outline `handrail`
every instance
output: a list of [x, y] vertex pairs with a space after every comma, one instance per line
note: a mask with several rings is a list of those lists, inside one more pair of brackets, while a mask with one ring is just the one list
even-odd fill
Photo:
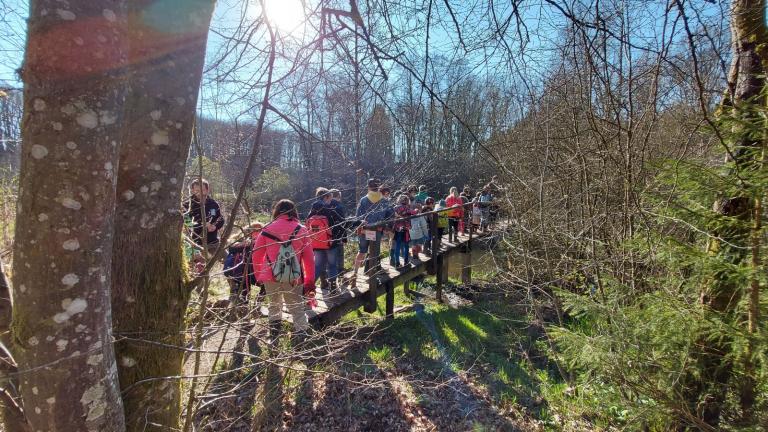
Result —
[[[362, 227], [365, 229], [377, 228], [383, 226], [387, 226], [391, 224], [396, 222], [410, 220], [418, 217], [431, 215], [449, 211], [461, 207], [468, 207], [472, 206], [475, 202], [467, 202], [469, 203], [458, 205], [458, 204], [453, 206], [431, 211], [398, 218], [390, 219], [372, 224], [366, 224], [362, 220]], [[355, 221], [358, 217], [354, 217], [346, 220]]]

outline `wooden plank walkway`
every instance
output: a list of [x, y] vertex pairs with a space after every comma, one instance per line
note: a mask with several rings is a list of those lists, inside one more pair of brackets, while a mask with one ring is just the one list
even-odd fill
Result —
[[[356, 288], [351, 288], [347, 281], [352, 277], [352, 272], [348, 272], [343, 276], [344, 283], [339, 286], [339, 293], [331, 294], [318, 289], [316, 294], [317, 306], [306, 312], [310, 324], [315, 327], [322, 327], [333, 323], [347, 313], [358, 308], [367, 306], [369, 311], [373, 311], [378, 297], [382, 295], [387, 295], [387, 316], [393, 313], [394, 288], [400, 285], [406, 285], [413, 279], [425, 274], [435, 274], [438, 279], [438, 297], [440, 293], [440, 287], [447, 278], [447, 265], [449, 256], [456, 253], [466, 254], [466, 261], [462, 276], [464, 282], [469, 283], [471, 279], [469, 253], [471, 249], [471, 242], [489, 236], [490, 232], [477, 234], [471, 233], [459, 234], [457, 242], [448, 242], [445, 235], [437, 244], [437, 252], [430, 256], [421, 253], [415, 261], [412, 257], [410, 264], [400, 268], [393, 268], [389, 263], [389, 259], [380, 260], [380, 270], [370, 270], [370, 277], [362, 267], [358, 272]], [[290, 314], [284, 313], [284, 319], [290, 321]], [[370, 292], [373, 285], [374, 293]]]

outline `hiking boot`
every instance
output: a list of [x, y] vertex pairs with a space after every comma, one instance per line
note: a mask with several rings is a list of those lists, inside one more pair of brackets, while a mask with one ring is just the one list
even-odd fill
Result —
[[340, 291], [337, 280], [335, 279], [334, 279], [330, 281], [329, 286], [329, 292], [332, 294], [336, 294], [340, 293]]

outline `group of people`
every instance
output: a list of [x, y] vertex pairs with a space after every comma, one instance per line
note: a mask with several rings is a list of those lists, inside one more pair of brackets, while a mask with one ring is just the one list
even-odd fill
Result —
[[[332, 293], [338, 292], [344, 261], [344, 244], [356, 234], [358, 247], [349, 287], [356, 287], [356, 276], [370, 249], [376, 251], [386, 235], [390, 240], [390, 265], [397, 267], [407, 265], [422, 252], [430, 255], [432, 239], [429, 226], [433, 218], [437, 218], [438, 235], [442, 236], [447, 232], [449, 242], [458, 241], [458, 235], [472, 225], [479, 230], [489, 230], [493, 202], [492, 181], [473, 197], [468, 186], [461, 193], [453, 186], [448, 196], [439, 200], [429, 196], [426, 186], [411, 186], [394, 192], [377, 179], [368, 179], [367, 194], [360, 199], [354, 217], [348, 217], [338, 189], [317, 188], [309, 213], [302, 222], [295, 202], [285, 199], [278, 201], [272, 209], [271, 221], [266, 224], [255, 222], [246, 227], [244, 237], [229, 242], [223, 268], [233, 295], [246, 300], [252, 287], [260, 286], [260, 296], [269, 299], [270, 334], [276, 336], [279, 331], [283, 304], [292, 316], [295, 329], [302, 334], [308, 327], [304, 304], [315, 307], [314, 297], [318, 280], [322, 289]], [[193, 253], [192, 261], [197, 269], [204, 251], [212, 254], [220, 245], [219, 232], [225, 221], [218, 204], [209, 194], [209, 183], [198, 178], [190, 183], [190, 197], [184, 206], [186, 222], [198, 253]]]

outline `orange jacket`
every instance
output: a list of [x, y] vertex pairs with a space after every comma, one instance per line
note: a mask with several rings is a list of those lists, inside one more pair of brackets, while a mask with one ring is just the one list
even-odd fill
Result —
[[453, 218], [462, 218], [464, 213], [463, 205], [462, 207], [463, 202], [460, 197], [454, 197], [453, 195], [449, 195], [446, 199], [446, 206], [449, 208], [456, 206], [459, 206], [451, 209], [446, 213], [448, 213], [448, 217]]

